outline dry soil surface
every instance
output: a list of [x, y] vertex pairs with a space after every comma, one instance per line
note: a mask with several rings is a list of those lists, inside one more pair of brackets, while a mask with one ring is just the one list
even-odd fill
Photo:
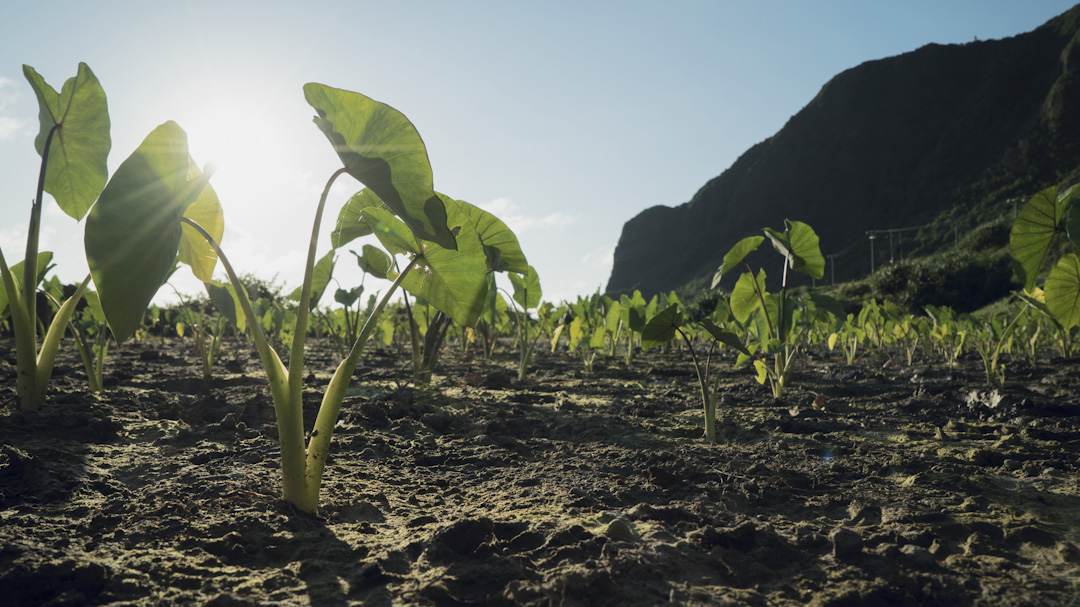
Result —
[[[489, 362], [450, 350], [431, 387], [413, 387], [399, 357], [372, 351], [361, 364], [336, 429], [317, 517], [296, 512], [279, 498], [279, 455], [272, 404], [253, 350], [244, 343], [227, 343], [214, 377], [205, 381], [188, 342], [157, 340], [128, 344], [110, 354], [105, 392], [89, 395], [77, 356], [64, 353], [45, 407], [36, 413], [15, 410], [13, 342], [0, 338], [0, 603], [7, 605], [770, 605], [872, 606], [915, 605], [1080, 605], [1079, 360], [1049, 360], [1035, 367], [1012, 362], [1006, 387], [987, 390], [977, 361], [965, 360], [955, 369], [927, 363], [886, 368], [870, 356], [853, 368], [831, 356], [805, 357], [787, 398], [775, 401], [747, 370], [722, 366], [717, 445], [703, 442], [701, 404], [691, 359], [676, 352], [641, 355], [628, 367], [611, 360], [589, 375], [571, 355], [538, 353], [530, 378], [517, 382], [510, 351]], [[309, 355], [307, 424], [336, 360], [325, 344], [314, 344]], [[812, 408], [816, 393], [824, 396], [824, 410]]]

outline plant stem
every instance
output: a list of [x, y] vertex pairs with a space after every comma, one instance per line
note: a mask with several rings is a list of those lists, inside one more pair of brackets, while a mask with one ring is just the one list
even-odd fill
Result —
[[305, 463], [305, 492], [300, 502], [294, 502], [302, 511], [313, 513], [317, 511], [318, 499], [325, 462], [333, 432], [343, 400], [364, 348], [392, 294], [401, 283], [414, 264], [410, 263], [403, 269], [371, 313], [350, 351], [348, 357], [339, 364], [324, 394], [307, 449]]

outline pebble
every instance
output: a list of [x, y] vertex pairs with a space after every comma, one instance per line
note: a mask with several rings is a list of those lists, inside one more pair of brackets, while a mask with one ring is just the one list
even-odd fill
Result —
[[830, 532], [829, 539], [833, 546], [833, 553], [835, 557], [842, 558], [857, 555], [862, 551], [863, 545], [863, 541], [861, 535], [856, 531], [843, 527], [837, 527]]

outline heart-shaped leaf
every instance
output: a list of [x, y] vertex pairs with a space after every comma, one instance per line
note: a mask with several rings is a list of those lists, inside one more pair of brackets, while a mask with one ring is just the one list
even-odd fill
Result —
[[1062, 257], [1050, 273], [1044, 287], [1045, 303], [1051, 314], [1063, 327], [1067, 331], [1080, 321], [1080, 258], [1075, 254], [1071, 253]]
[[1034, 288], [1040, 270], [1050, 249], [1054, 235], [1060, 228], [1063, 217], [1069, 208], [1077, 186], [1073, 186], [1063, 191], [1059, 192], [1057, 187], [1047, 188], [1033, 196], [1019, 211], [1011, 229], [1009, 241], [1009, 248], [1015, 270], [1025, 290], [1029, 291]]
[[[203, 282], [211, 282], [217, 261], [217, 254], [211, 245], [193, 227], [183, 223], [178, 253], [179, 260], [189, 266], [196, 277]], [[206, 230], [217, 243], [221, 244], [224, 232], [223, 211], [216, 193], [208, 184], [185, 212], [184, 216], [194, 221]], [[188, 180], [199, 179], [203, 175], [193, 160], [189, 159]]]
[[67, 80], [58, 94], [31, 66], [23, 66], [24, 74], [34, 91], [38, 101], [40, 129], [35, 141], [35, 148], [42, 155], [50, 132], [55, 127], [47, 161], [44, 190], [53, 196], [60, 208], [71, 217], [81, 220], [102, 191], [108, 175], [107, 158], [111, 148], [110, 127], [106, 97], [98, 79], [85, 63], [80, 63], [76, 77]]
[[189, 180], [189, 158], [186, 133], [172, 121], [163, 124], [150, 133], [135, 152], [118, 167], [87, 217], [84, 240], [87, 259], [106, 316], [117, 340], [121, 341], [131, 336], [140, 325], [143, 313], [171, 270], [178, 251], [181, 234], [181, 219], [188, 208], [199, 196], [207, 183], [208, 175]]
[[514, 289], [513, 300], [525, 309], [534, 309], [539, 306], [542, 295], [541, 285], [536, 270], [531, 266], [527, 266], [527, 274], [521, 275], [514, 273], [510, 273], [509, 277]]
[[498, 217], [469, 203], [462, 201], [456, 201], [465, 215], [469, 217], [485, 249], [491, 270], [498, 272], [514, 272], [520, 274], [527, 274], [529, 267], [516, 236]]
[[658, 313], [644, 325], [641, 331], [641, 346], [644, 351], [667, 343], [675, 336], [677, 330], [682, 324], [683, 317], [678, 304], [673, 304]]
[[418, 238], [437, 243], [446, 250], [456, 248], [454, 236], [447, 226], [447, 210], [434, 190], [431, 168], [425, 145], [412, 123], [396, 109], [360, 94], [315, 83], [304, 85], [305, 98], [318, 114], [314, 122], [330, 141], [349, 174], [369, 188], [404, 221]]
[[350, 198], [339, 213], [334, 230], [331, 235], [331, 243], [334, 248], [339, 248], [357, 238], [371, 234], [372, 230], [361, 218], [362, 211], [366, 208], [378, 208], [389, 209], [370, 188], [365, 188]]

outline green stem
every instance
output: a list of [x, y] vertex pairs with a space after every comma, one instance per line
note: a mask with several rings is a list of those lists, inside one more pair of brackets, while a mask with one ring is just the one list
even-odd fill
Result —
[[31, 328], [36, 325], [36, 291], [38, 267], [37, 262], [39, 244], [40, 220], [47, 166], [52, 139], [59, 125], [53, 125], [48, 134], [42, 152], [42, 160], [39, 172], [39, 177], [35, 199], [32, 205], [24, 263], [23, 290], [23, 295]]
[[64, 302], [58, 311], [49, 327], [36, 361], [36, 367], [33, 398], [37, 409], [44, 403], [46, 390], [50, 381], [57, 351], [62, 337], [66, 330], [76, 306], [81, 299], [91, 279], [89, 273], [76, 291], [74, 295]]
[[217, 242], [205, 229], [190, 219], [185, 217], [180, 220], [192, 227], [211, 245], [223, 266], [240, 302], [266, 374], [275, 408], [282, 456], [283, 488], [283, 498], [297, 505], [304, 493], [304, 438], [302, 416], [298, 421], [292, 411], [300, 408], [291, 406], [287, 370], [274, 349], [268, 343], [259, 318], [255, 314], [246, 291]]
[[343, 400], [365, 346], [392, 294], [401, 283], [412, 267], [411, 262], [401, 272], [383, 296], [365, 323], [347, 358], [339, 364], [324, 394], [307, 449], [305, 468], [305, 491], [300, 501], [295, 503], [302, 511], [313, 513], [317, 511], [320, 488], [328, 450]]
[[707, 374], [703, 376], [698, 357], [689, 338], [680, 328], [676, 327], [676, 331], [682, 336], [687, 345], [694, 363], [696, 373], [698, 378], [705, 419], [705, 433], [706, 441], [710, 443], [716, 443], [715, 430], [715, 400], [710, 398], [710, 392]]

